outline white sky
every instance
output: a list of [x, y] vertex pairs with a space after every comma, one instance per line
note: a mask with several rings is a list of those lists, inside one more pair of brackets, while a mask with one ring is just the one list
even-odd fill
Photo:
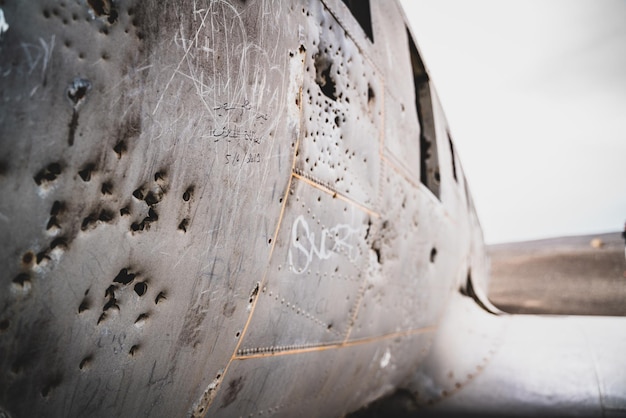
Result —
[[566, 235], [589, 234], [622, 230], [626, 217], [626, 0], [401, 0], [411, 25], [417, 44], [442, 102], [460, 158], [470, 185], [487, 243], [507, 242]]

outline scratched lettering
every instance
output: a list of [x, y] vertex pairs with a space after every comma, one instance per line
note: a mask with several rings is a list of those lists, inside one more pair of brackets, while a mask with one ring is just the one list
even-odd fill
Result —
[[242, 140], [248, 143], [257, 144], [261, 144], [261, 138], [256, 135], [256, 131], [252, 130], [241, 130], [235, 127], [232, 128], [224, 126], [219, 128], [210, 128], [210, 135], [215, 143], [222, 142], [231, 142], [232, 139], [238, 142]]
[[290, 245], [288, 253], [288, 258], [291, 271], [297, 274], [302, 274], [308, 269], [315, 258], [322, 260], [327, 260], [336, 255], [343, 254], [352, 262], [357, 261], [358, 255], [358, 249], [354, 242], [354, 237], [359, 235], [359, 229], [355, 228], [348, 224], [338, 224], [330, 228], [322, 228], [316, 240], [316, 233], [312, 231], [303, 215], [297, 217], [292, 226]]
[[[183, 21], [173, 38], [173, 42], [180, 50], [180, 61], [172, 69], [171, 75], [164, 87], [151, 113], [157, 119], [156, 114], [160, 107], [166, 105], [164, 99], [168, 90], [179, 89], [180, 83], [191, 83], [204, 113], [202, 119], [208, 122], [208, 129], [204, 128], [199, 132], [184, 137], [207, 138], [218, 144], [235, 143], [249, 153], [248, 145], [263, 145], [280, 123], [280, 116], [286, 103], [284, 99], [286, 83], [282, 82], [288, 65], [287, 56], [275, 41], [275, 37], [259, 36], [249, 33], [241, 11], [235, 6], [223, 1], [194, 2], [192, 10], [181, 15]], [[279, 37], [283, 27], [279, 17], [282, 7], [278, 2], [263, 2], [262, 8], [268, 17], [261, 20], [260, 27], [255, 29], [262, 33], [270, 30]]]
[[261, 163], [261, 157], [260, 153], [253, 153], [243, 154], [236, 153], [232, 154], [225, 154], [225, 165], [239, 165], [255, 163]]
[[252, 112], [252, 115], [256, 120], [267, 121], [269, 116], [265, 113], [255, 110], [248, 99], [244, 99], [242, 103], [233, 104], [226, 102], [213, 107], [213, 110], [215, 110], [218, 116], [224, 116], [228, 113], [226, 112], [237, 111], [242, 118], [246, 112]]

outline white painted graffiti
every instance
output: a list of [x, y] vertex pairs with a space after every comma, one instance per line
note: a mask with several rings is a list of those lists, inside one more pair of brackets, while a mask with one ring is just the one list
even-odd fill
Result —
[[350, 261], [355, 262], [359, 256], [358, 247], [355, 245], [353, 237], [359, 233], [359, 229], [355, 228], [348, 224], [338, 224], [330, 228], [322, 228], [318, 241], [316, 241], [316, 234], [311, 229], [304, 216], [300, 215], [295, 220], [292, 227], [290, 247], [288, 253], [290, 269], [297, 274], [301, 274], [308, 270], [315, 256], [320, 260], [329, 260], [333, 255], [344, 254]]

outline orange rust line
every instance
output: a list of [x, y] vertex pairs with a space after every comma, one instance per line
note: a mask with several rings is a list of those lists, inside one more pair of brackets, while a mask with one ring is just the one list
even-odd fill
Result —
[[[284, 193], [281, 210], [274, 234], [267, 265], [262, 279], [259, 283], [259, 287], [258, 291], [259, 293], [265, 284], [276, 242], [276, 239], [281, 226], [286, 206], [288, 194], [293, 180], [293, 175], [290, 175], [287, 186]], [[250, 312], [235, 348], [222, 373], [222, 379], [226, 374], [231, 364], [237, 357], [238, 350], [243, 341], [253, 317], [258, 299], [258, 292], [256, 297], [255, 297], [251, 307]], [[293, 154], [291, 173], [295, 168], [300, 139], [298, 133], [294, 147]], [[299, 89], [299, 101], [300, 121], [302, 121], [303, 104], [302, 99], [302, 86]], [[208, 412], [212, 403], [218, 396], [214, 396], [212, 400], [208, 403], [204, 417]]]
[[309, 179], [306, 177], [299, 174], [295, 172], [292, 172], [292, 176], [330, 195], [353, 205], [364, 212], [374, 217], [379, 218], [380, 216], [378, 213], [373, 211], [349, 198], [314, 181]]
[[281, 351], [277, 352], [263, 353], [259, 353], [247, 355], [241, 355], [234, 358], [237, 360], [244, 360], [269, 357], [291, 355], [325, 351], [335, 349], [339, 349], [372, 343], [394, 338], [431, 332], [435, 331], [436, 327], [431, 326], [422, 328], [388, 334], [380, 336], [360, 339], [351, 341], [319, 346]]
[[363, 275], [362, 283], [359, 288], [359, 293], [358, 300], [354, 306], [354, 311], [350, 318], [350, 325], [345, 335], [344, 344], [348, 342], [349, 339], [354, 326], [356, 322], [356, 319], [360, 310], [360, 308], [365, 297], [366, 288], [366, 284], [368, 279], [367, 275]]
[[[259, 293], [261, 290], [265, 284], [270, 264], [276, 243], [277, 236], [279, 232], [282, 222], [289, 192], [293, 179], [293, 175], [290, 175], [287, 186], [284, 193], [283, 200], [279, 217], [275, 230], [271, 247], [267, 266], [261, 282], [259, 284]], [[257, 302], [259, 298], [257, 296], [253, 301], [248, 319], [242, 331], [239, 339], [229, 363], [237, 356], [236, 354], [243, 341], [245, 335], [253, 316]], [[293, 158], [291, 171], [294, 171], [299, 145], [299, 138], [297, 138], [294, 148]], [[299, 99], [300, 107], [300, 112], [302, 116], [302, 88], [299, 89], [300, 101]], [[224, 372], [225, 375], [228, 365]]]

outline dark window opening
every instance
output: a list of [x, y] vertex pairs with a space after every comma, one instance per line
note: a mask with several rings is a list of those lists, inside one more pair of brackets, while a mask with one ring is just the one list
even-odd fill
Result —
[[344, 4], [348, 7], [354, 17], [358, 22], [371, 42], [374, 42], [371, 17], [370, 6], [369, 0], [342, 0]]
[[450, 148], [451, 156], [452, 168], [454, 180], [458, 183], [457, 173], [456, 166], [456, 160], [454, 146], [449, 131], [447, 134]]
[[420, 56], [410, 33], [407, 29], [413, 78], [413, 82], [415, 91], [415, 101], [419, 126], [420, 126], [420, 181], [440, 200], [440, 173], [433, 113], [431, 95], [428, 76]]

